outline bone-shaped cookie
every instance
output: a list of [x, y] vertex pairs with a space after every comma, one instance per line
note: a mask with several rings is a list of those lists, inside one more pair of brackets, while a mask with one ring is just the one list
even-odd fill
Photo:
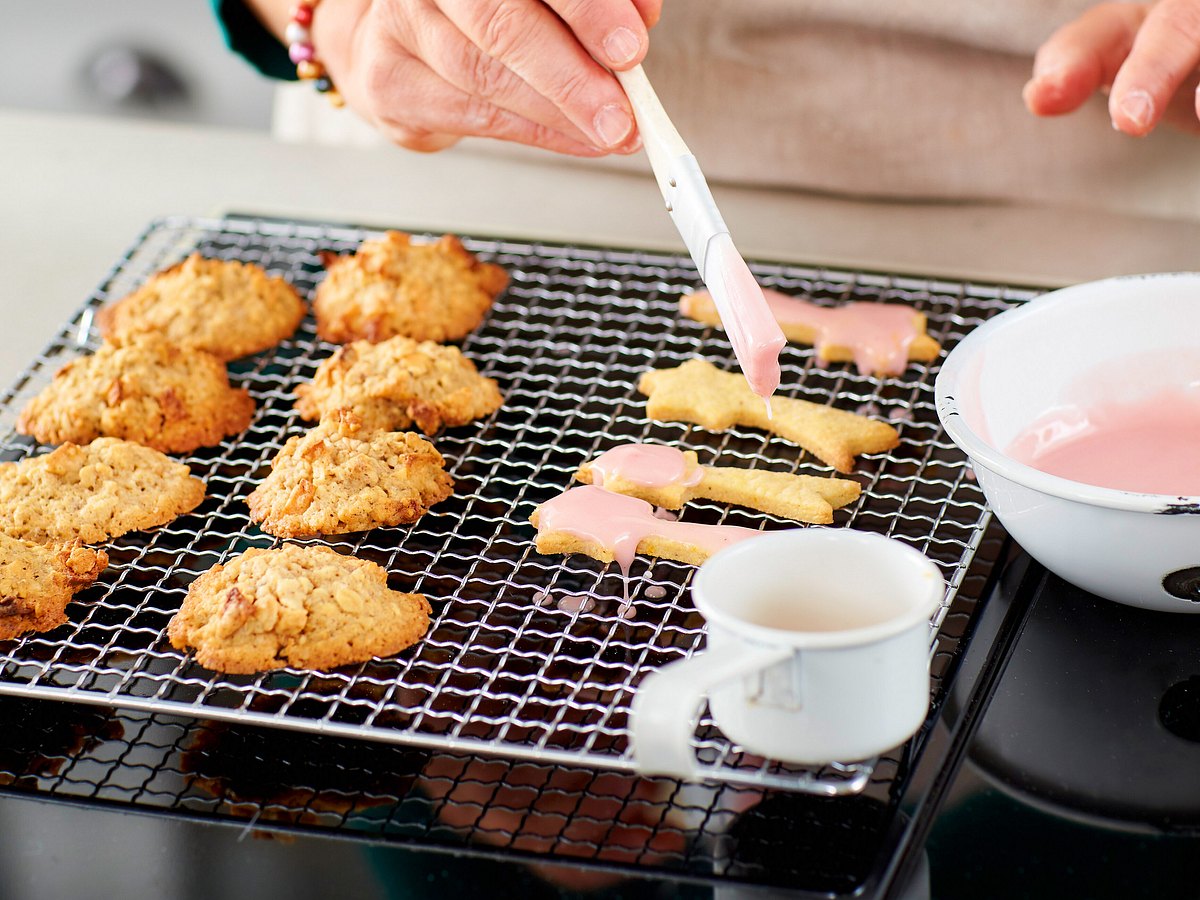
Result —
[[667, 509], [679, 509], [691, 499], [702, 498], [743, 506], [783, 517], [816, 524], [827, 524], [833, 522], [833, 510], [854, 501], [861, 493], [861, 485], [851, 480], [718, 466], [700, 466], [696, 453], [662, 445], [634, 444], [620, 446], [581, 466], [574, 477], [582, 483], [599, 485], [607, 490], [634, 497]]

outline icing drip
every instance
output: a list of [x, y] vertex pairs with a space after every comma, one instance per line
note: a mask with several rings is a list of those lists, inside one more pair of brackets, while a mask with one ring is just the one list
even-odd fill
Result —
[[691, 472], [687, 472], [687, 462], [683, 452], [673, 447], [651, 444], [632, 443], [613, 448], [605, 452], [590, 464], [594, 477], [594, 483], [599, 486], [612, 479], [622, 479], [642, 487], [659, 488], [678, 486], [693, 486], [699, 483], [703, 476], [701, 468], [697, 466]]

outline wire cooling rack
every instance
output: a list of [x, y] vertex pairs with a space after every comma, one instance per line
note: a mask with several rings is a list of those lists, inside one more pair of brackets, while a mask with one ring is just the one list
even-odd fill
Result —
[[[395, 657], [324, 673], [290, 669], [253, 676], [224, 676], [204, 669], [170, 647], [164, 630], [196, 576], [250, 547], [276, 543], [248, 521], [245, 501], [285, 441], [307, 427], [292, 410], [293, 391], [335, 347], [316, 338], [311, 318], [277, 349], [231, 364], [231, 380], [250, 389], [258, 411], [246, 433], [184, 458], [209, 489], [202, 506], [168, 525], [112, 541], [108, 571], [68, 607], [70, 622], [54, 631], [0, 644], [0, 693], [260, 725], [531, 761], [635, 771], [628, 743], [628, 707], [646, 673], [703, 647], [703, 622], [690, 603], [691, 566], [640, 557], [629, 576], [633, 613], [621, 615], [624, 586], [619, 573], [589, 559], [539, 556], [528, 517], [536, 506], [567, 488], [579, 463], [620, 442], [648, 440], [696, 450], [701, 462], [828, 476], [832, 470], [788, 442], [745, 428], [716, 434], [692, 426], [649, 422], [634, 384], [645, 369], [676, 365], [698, 354], [731, 369], [733, 354], [722, 333], [677, 316], [678, 298], [698, 283], [691, 260], [670, 254], [467, 238], [468, 248], [508, 269], [512, 284], [462, 350], [502, 386], [506, 404], [489, 419], [436, 436], [457, 487], [454, 496], [411, 525], [316, 541], [382, 564], [396, 589], [423, 592], [433, 603], [434, 619], [425, 640]], [[931, 725], [970, 630], [978, 590], [964, 591], [966, 573], [993, 561], [976, 555], [990, 516], [964, 458], [940, 429], [932, 399], [936, 365], [912, 364], [902, 377], [868, 379], [846, 365], [820, 366], [811, 349], [792, 346], [784, 351], [782, 393], [887, 419], [900, 431], [901, 445], [888, 453], [860, 458], [861, 498], [836, 514], [835, 524], [895, 536], [927, 554], [942, 569], [949, 589], [931, 623], [932, 713], [916, 744]], [[0, 456], [12, 460], [46, 450], [11, 431], [16, 414], [64, 362], [97, 347], [93, 311], [190, 252], [259, 263], [310, 296], [321, 275], [320, 251], [348, 252], [376, 231], [299, 223], [171, 218], [153, 223], [69, 324], [0, 400]], [[751, 267], [764, 284], [820, 302], [856, 300], [905, 302], [927, 314], [930, 332], [948, 349], [975, 325], [1034, 293], [1018, 288], [757, 263]], [[859, 792], [871, 781], [877, 760], [802, 769], [756, 758], [728, 741], [704, 712], [692, 741], [706, 777], [716, 782], [833, 795]], [[683, 520], [776, 530], [796, 524], [771, 516], [699, 501], [686, 509]]]

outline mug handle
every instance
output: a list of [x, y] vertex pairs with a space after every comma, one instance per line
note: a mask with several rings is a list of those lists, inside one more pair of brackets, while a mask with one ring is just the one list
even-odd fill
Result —
[[688, 780], [698, 780], [703, 776], [690, 748], [697, 708], [712, 688], [726, 682], [761, 670], [790, 658], [795, 652], [794, 648], [783, 646], [763, 646], [751, 649], [740, 643], [717, 650], [706, 650], [689, 658], [671, 663], [646, 676], [638, 686], [630, 709], [630, 736], [635, 764], [642, 774], [667, 775]]

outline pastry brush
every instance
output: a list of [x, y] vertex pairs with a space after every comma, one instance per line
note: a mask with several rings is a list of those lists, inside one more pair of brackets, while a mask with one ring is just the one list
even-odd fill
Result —
[[696, 159], [672, 123], [640, 64], [630, 70], [615, 73], [630, 100], [649, 161], [670, 215], [714, 301], [742, 371], [753, 391], [768, 400], [780, 382], [779, 354], [786, 340], [766, 301], [764, 294], [733, 242]]

